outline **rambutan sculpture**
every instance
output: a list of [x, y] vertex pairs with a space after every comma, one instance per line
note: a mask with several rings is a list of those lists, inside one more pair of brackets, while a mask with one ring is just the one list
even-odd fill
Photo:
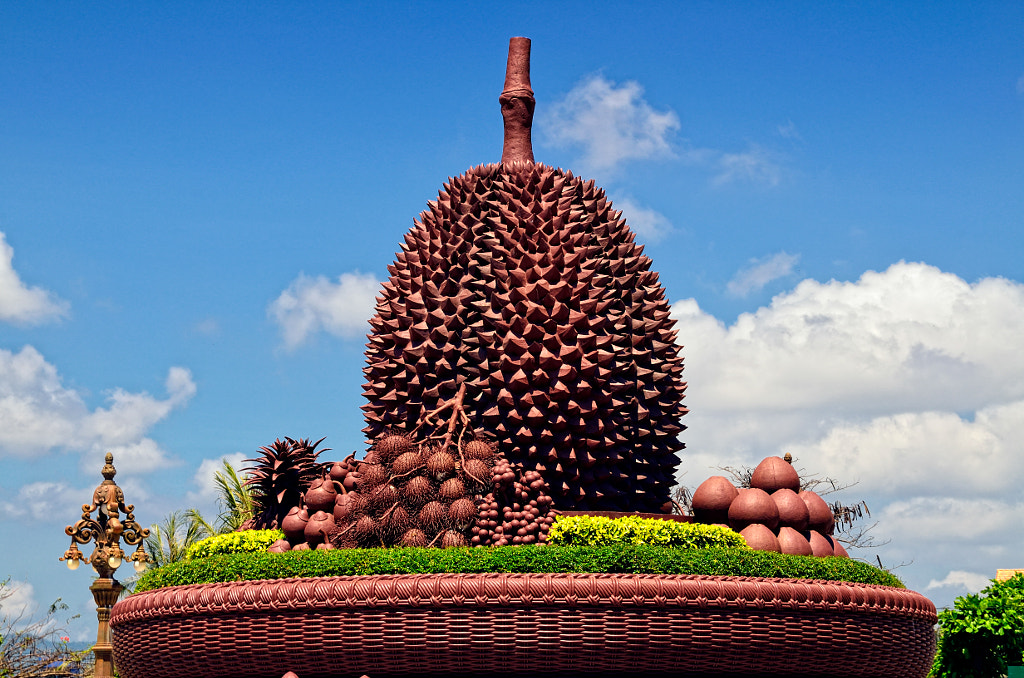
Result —
[[473, 428], [490, 433], [507, 460], [546, 481], [557, 509], [666, 511], [678, 456], [685, 383], [681, 381], [682, 363], [664, 291], [629, 227], [600, 188], [565, 171], [534, 162], [530, 136], [535, 101], [529, 79], [529, 39], [511, 39], [505, 88], [499, 99], [506, 127], [502, 163], [479, 166], [448, 182], [407, 235], [378, 300], [367, 347], [365, 432], [372, 441], [388, 430], [411, 431], [422, 424], [425, 416], [465, 387], [465, 410]]
[[365, 547], [413, 546], [455, 547], [544, 543], [555, 516], [548, 487], [539, 473], [509, 462], [493, 443], [472, 429], [464, 408], [465, 386], [456, 395], [425, 416], [423, 425], [408, 433], [391, 429], [379, 435], [362, 461], [355, 461], [354, 455], [330, 466], [323, 476], [307, 484], [300, 503], [293, 505], [279, 523], [286, 537], [271, 546], [271, 551]]

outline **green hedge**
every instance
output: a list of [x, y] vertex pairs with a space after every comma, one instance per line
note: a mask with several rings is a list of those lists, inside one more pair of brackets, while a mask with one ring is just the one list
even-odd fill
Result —
[[551, 529], [548, 539], [550, 544], [558, 546], [605, 546], [615, 544], [642, 544], [688, 548], [748, 548], [745, 540], [736, 532], [726, 527], [629, 516], [613, 519], [600, 516], [558, 516]]
[[202, 540], [189, 547], [185, 555], [186, 559], [202, 558], [222, 554], [263, 552], [276, 541], [284, 538], [284, 534], [279, 530], [270, 529], [266, 530], [246, 530], [217, 535]]
[[696, 574], [724, 576], [748, 576], [822, 579], [903, 587], [902, 583], [890, 573], [852, 559], [794, 556], [743, 549], [684, 549], [660, 546], [619, 544], [605, 547], [568, 547], [531, 545], [484, 548], [442, 549], [427, 548], [345, 549], [326, 551], [295, 551], [278, 554], [260, 553], [222, 555], [176, 562], [144, 573], [138, 580], [135, 591], [139, 592], [169, 586], [230, 581], [323, 576], [430, 573], [539, 572]]
[[931, 674], [936, 678], [1000, 678], [1006, 675], [1008, 666], [1024, 666], [1024, 574], [1018, 574], [1007, 581], [993, 583], [978, 594], [956, 597], [954, 608], [939, 612], [940, 633], [937, 652]]

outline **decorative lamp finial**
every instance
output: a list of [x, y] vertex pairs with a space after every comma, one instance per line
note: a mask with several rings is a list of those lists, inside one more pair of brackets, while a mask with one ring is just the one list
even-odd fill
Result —
[[530, 38], [514, 37], [510, 40], [504, 89], [499, 97], [504, 123], [504, 143], [501, 163], [534, 162], [531, 137], [535, 100], [530, 81]]
[[113, 455], [109, 451], [105, 456], [105, 464], [101, 471], [105, 481], [112, 481], [117, 472], [113, 464]]

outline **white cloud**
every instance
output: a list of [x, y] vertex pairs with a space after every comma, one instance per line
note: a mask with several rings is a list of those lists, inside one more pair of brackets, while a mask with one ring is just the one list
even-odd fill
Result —
[[[981, 545], [1010, 540], [1018, 547], [1016, 536], [1024, 519], [1024, 504], [1014, 494], [1000, 498], [997, 494], [962, 498], [940, 497], [900, 497], [886, 505], [879, 515], [888, 533], [901, 540], [925, 539], [933, 551], [952, 548], [975, 552]], [[993, 577], [997, 567], [991, 569]]]
[[[799, 469], [859, 484], [839, 498], [868, 500], [878, 538], [893, 540], [878, 552], [886, 564], [913, 563], [896, 573], [921, 590], [932, 582], [937, 604], [951, 604], [957, 581], [949, 572], [989, 572], [1024, 561], [1024, 546], [1017, 537], [1024, 514], [1018, 491], [1024, 479], [1024, 403], [1024, 283], [990, 277], [972, 283], [924, 264], [899, 262], [880, 272], [868, 271], [854, 282], [804, 280], [768, 304], [728, 325], [706, 313], [691, 299], [673, 304], [686, 363], [688, 416], [681, 470], [692, 487], [724, 465], [754, 464], [766, 455], [793, 452]], [[874, 561], [875, 552], [860, 553]]]
[[643, 207], [629, 198], [623, 198], [614, 202], [614, 206], [623, 212], [623, 216], [634, 231], [646, 240], [656, 242], [664, 237], [674, 229], [668, 218], [655, 210]]
[[744, 297], [753, 292], [759, 291], [772, 281], [788, 276], [792, 273], [793, 268], [800, 258], [800, 254], [790, 255], [783, 251], [762, 259], [751, 259], [750, 265], [740, 270], [727, 285], [727, 291], [731, 296]]
[[300, 274], [279, 297], [270, 304], [267, 314], [279, 325], [286, 348], [293, 349], [305, 342], [310, 336], [321, 330], [342, 338], [352, 338], [364, 335], [369, 329], [368, 322], [373, 313], [375, 296], [380, 292], [380, 283], [373, 274], [343, 273], [335, 284], [323, 276], [314, 278]]
[[[72, 488], [64, 482], [53, 482], [44, 481], [31, 483], [21, 487], [11, 500], [0, 500], [0, 517], [7, 519], [30, 517], [34, 520], [54, 520], [58, 522], [66, 521], [80, 515], [82, 505], [91, 495], [94, 487]], [[99, 478], [99, 466], [95, 477]]]
[[224, 460], [228, 462], [240, 475], [245, 459], [255, 456], [237, 452], [214, 459], [203, 459], [192, 479], [198, 490], [189, 494], [189, 501], [200, 501], [211, 503], [218, 498], [218, 490], [214, 479], [217, 473], [222, 472]]
[[[25, 622], [29, 621], [39, 606], [34, 596], [34, 588], [31, 583], [12, 580], [0, 589], [0, 619], [10, 624], [19, 620]], [[4, 582], [0, 578], [0, 583]]]
[[208, 337], [218, 337], [221, 333], [221, 327], [219, 321], [215, 318], [206, 318], [194, 324], [192, 329], [197, 335]]
[[[657, 111], [643, 98], [644, 88], [634, 80], [618, 84], [596, 74], [582, 80], [543, 115], [540, 126], [545, 131], [545, 141], [555, 147], [574, 147], [583, 151], [579, 163], [585, 173], [612, 173], [627, 161], [660, 158], [680, 158], [689, 163], [707, 168], [714, 173], [711, 182], [714, 186], [742, 183], [771, 188], [778, 186], [783, 178], [783, 165], [777, 153], [759, 144], [750, 143], [745, 151], [731, 152], [718, 149], [694, 147], [685, 142], [677, 146], [673, 144], [673, 137], [680, 128], [679, 116], [674, 110]], [[795, 124], [777, 126], [778, 135], [788, 139], [800, 139]]]
[[960, 570], [952, 570], [941, 580], [932, 579], [927, 586], [925, 590], [948, 587], [961, 588], [965, 588], [970, 593], [977, 593], [988, 586], [991, 582], [991, 577], [982, 574]]
[[979, 410], [971, 422], [952, 412], [899, 413], [875, 418], [866, 423], [838, 423], [819, 439], [809, 443], [789, 445], [785, 448], [799, 458], [814, 459], [817, 464], [827, 465], [838, 476], [859, 478], [863, 484], [877, 491], [898, 495], [962, 497], [1005, 493], [1020, 485], [1024, 478], [1024, 400]]
[[712, 185], [719, 186], [741, 182], [745, 182], [759, 186], [772, 187], [778, 186], [782, 178], [782, 166], [774, 153], [757, 144], [749, 144], [747, 151], [734, 153], [722, 153], [715, 162], [716, 174], [712, 181]]
[[581, 81], [563, 99], [552, 106], [544, 121], [544, 126], [551, 144], [559, 147], [576, 146], [583, 148], [582, 162], [589, 170], [608, 170], [628, 160], [673, 156], [669, 137], [680, 127], [678, 116], [671, 110], [660, 112], [653, 109], [643, 98], [643, 88], [636, 82], [630, 81], [617, 85], [597, 73]]
[[116, 388], [108, 396], [109, 406], [89, 409], [78, 392], [65, 387], [56, 369], [33, 346], [26, 346], [18, 353], [0, 349], [0, 455], [28, 457], [59, 449], [84, 453], [92, 458], [101, 453], [112, 452], [119, 471], [147, 472], [170, 464], [165, 451], [153, 440], [145, 436], [149, 429], [175, 409], [185, 405], [197, 389], [188, 369], [172, 367], [165, 382], [167, 397], [161, 400], [146, 393], [132, 393]]
[[13, 249], [6, 241], [4, 232], [0, 232], [0, 321], [29, 325], [36, 324], [66, 316], [70, 308], [68, 303], [56, 297], [52, 293], [37, 287], [27, 287], [22, 281], [13, 267]]
[[802, 138], [795, 124], [790, 120], [784, 125], [777, 126], [777, 131], [780, 136], [784, 138], [798, 140]]
[[998, 278], [987, 278], [972, 284], [925, 264], [899, 262], [883, 272], [866, 271], [857, 282], [803, 280], [793, 291], [775, 297], [769, 306], [742, 315], [728, 328], [699, 309], [693, 299], [673, 305], [686, 349], [691, 398], [702, 407], [718, 412], [798, 412], [865, 417], [912, 411], [973, 412], [982, 407], [1024, 398], [1024, 353], [1019, 350], [1020, 337], [1024, 336], [1024, 284]]

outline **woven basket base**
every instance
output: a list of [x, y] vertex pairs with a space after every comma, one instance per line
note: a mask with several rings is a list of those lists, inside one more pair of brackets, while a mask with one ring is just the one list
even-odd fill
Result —
[[283, 580], [175, 587], [134, 595], [116, 605], [111, 619], [116, 667], [123, 678], [168, 678], [186, 676], [217, 678], [278, 678], [292, 670], [301, 678], [469, 675], [473, 676], [596, 675], [639, 671], [680, 676], [768, 676], [925, 677], [934, 653], [935, 608], [926, 598], [910, 591], [877, 586], [796, 580], [664, 575], [483, 574], [479, 575], [404, 575]]

